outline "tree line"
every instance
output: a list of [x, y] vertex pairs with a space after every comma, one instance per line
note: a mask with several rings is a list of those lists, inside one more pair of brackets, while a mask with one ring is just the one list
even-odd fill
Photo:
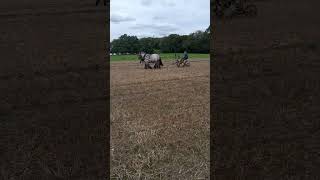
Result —
[[177, 53], [182, 52], [186, 50], [190, 53], [209, 53], [210, 49], [210, 26], [204, 31], [197, 31], [188, 35], [171, 34], [167, 36], [159, 38], [152, 37], [140, 38], [140, 39], [135, 36], [130, 36], [126, 34], [122, 35], [118, 39], [114, 39], [111, 43], [110, 53], [128, 53], [132, 54], [137, 53], [141, 51], [148, 53]]

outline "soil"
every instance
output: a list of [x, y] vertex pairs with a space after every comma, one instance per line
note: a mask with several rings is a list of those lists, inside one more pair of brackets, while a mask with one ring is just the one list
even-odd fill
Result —
[[209, 179], [209, 60], [191, 60], [191, 66], [178, 68], [171, 62], [165, 61], [161, 69], [150, 69], [146, 70], [137, 62], [127, 62], [111, 63], [111, 176], [114, 178], [125, 178], [168, 179]]

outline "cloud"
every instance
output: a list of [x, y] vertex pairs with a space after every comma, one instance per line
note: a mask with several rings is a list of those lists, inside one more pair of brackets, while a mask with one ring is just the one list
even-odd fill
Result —
[[166, 36], [167, 36], [171, 33], [167, 33], [161, 32], [158, 34], [163, 37]]
[[[141, 5], [146, 6], [150, 6], [155, 4], [156, 5], [160, 3], [161, 6], [168, 7], [173, 7], [177, 5], [173, 2], [168, 0], [160, 0], [156, 1], [150, 0], [141, 0]], [[156, 7], [158, 7], [157, 5]]]
[[152, 3], [152, 0], [141, 0], [141, 5], [145, 6], [149, 6], [152, 5], [153, 1]]
[[159, 16], [155, 16], [151, 19], [156, 20], [163, 20], [167, 18], [165, 17]]
[[140, 39], [141, 38], [146, 38], [151, 36], [148, 34], [140, 34], [136, 36]]
[[129, 28], [137, 32], [136, 35], [146, 37], [150, 37], [157, 36], [155, 37], [163, 36], [161, 37], [171, 34], [175, 33], [179, 30], [178, 26], [177, 26], [173, 24], [137, 24]]
[[167, 33], [173, 32], [179, 29], [178, 28], [176, 25], [170, 24], [136, 24], [136, 25], [131, 27], [132, 29], [145, 30], [150, 30], [163, 33], [165, 33], [163, 32]]
[[168, 7], [173, 7], [177, 5], [173, 2], [172, 1], [162, 0], [161, 3], [162, 5]]
[[122, 15], [116, 14], [112, 14], [110, 20], [111, 22], [115, 23], [126, 22], [130, 21], [134, 21], [137, 19], [130, 17], [129, 17]]
[[188, 34], [196, 31], [197, 30], [205, 30], [210, 22], [210, 0], [174, 0], [176, 1], [168, 0], [111, 0], [111, 28], [110, 26], [111, 39], [117, 38], [123, 34], [152, 37], [162, 37], [171, 34]]

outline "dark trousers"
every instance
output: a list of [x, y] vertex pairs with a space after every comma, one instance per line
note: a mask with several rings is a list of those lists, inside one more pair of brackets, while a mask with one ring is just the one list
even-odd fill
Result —
[[[98, 5], [100, 1], [101, 0], [96, 0], [96, 6], [98, 6]], [[106, 6], [106, 0], [102, 0], [104, 1], [104, 6]]]

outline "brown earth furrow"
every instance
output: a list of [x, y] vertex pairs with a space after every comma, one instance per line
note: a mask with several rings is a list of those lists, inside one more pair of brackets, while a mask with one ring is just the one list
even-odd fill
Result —
[[197, 76], [187, 77], [175, 78], [163, 80], [154, 80], [142, 82], [131, 83], [125, 84], [119, 84], [115, 85], [118, 87], [116, 88], [124, 86], [141, 85], [144, 84], [159, 83], [163, 83], [164, 81], [167, 82], [173, 81], [188, 80], [196, 78], [207, 78], [210, 76], [208, 75], [201, 75]]

